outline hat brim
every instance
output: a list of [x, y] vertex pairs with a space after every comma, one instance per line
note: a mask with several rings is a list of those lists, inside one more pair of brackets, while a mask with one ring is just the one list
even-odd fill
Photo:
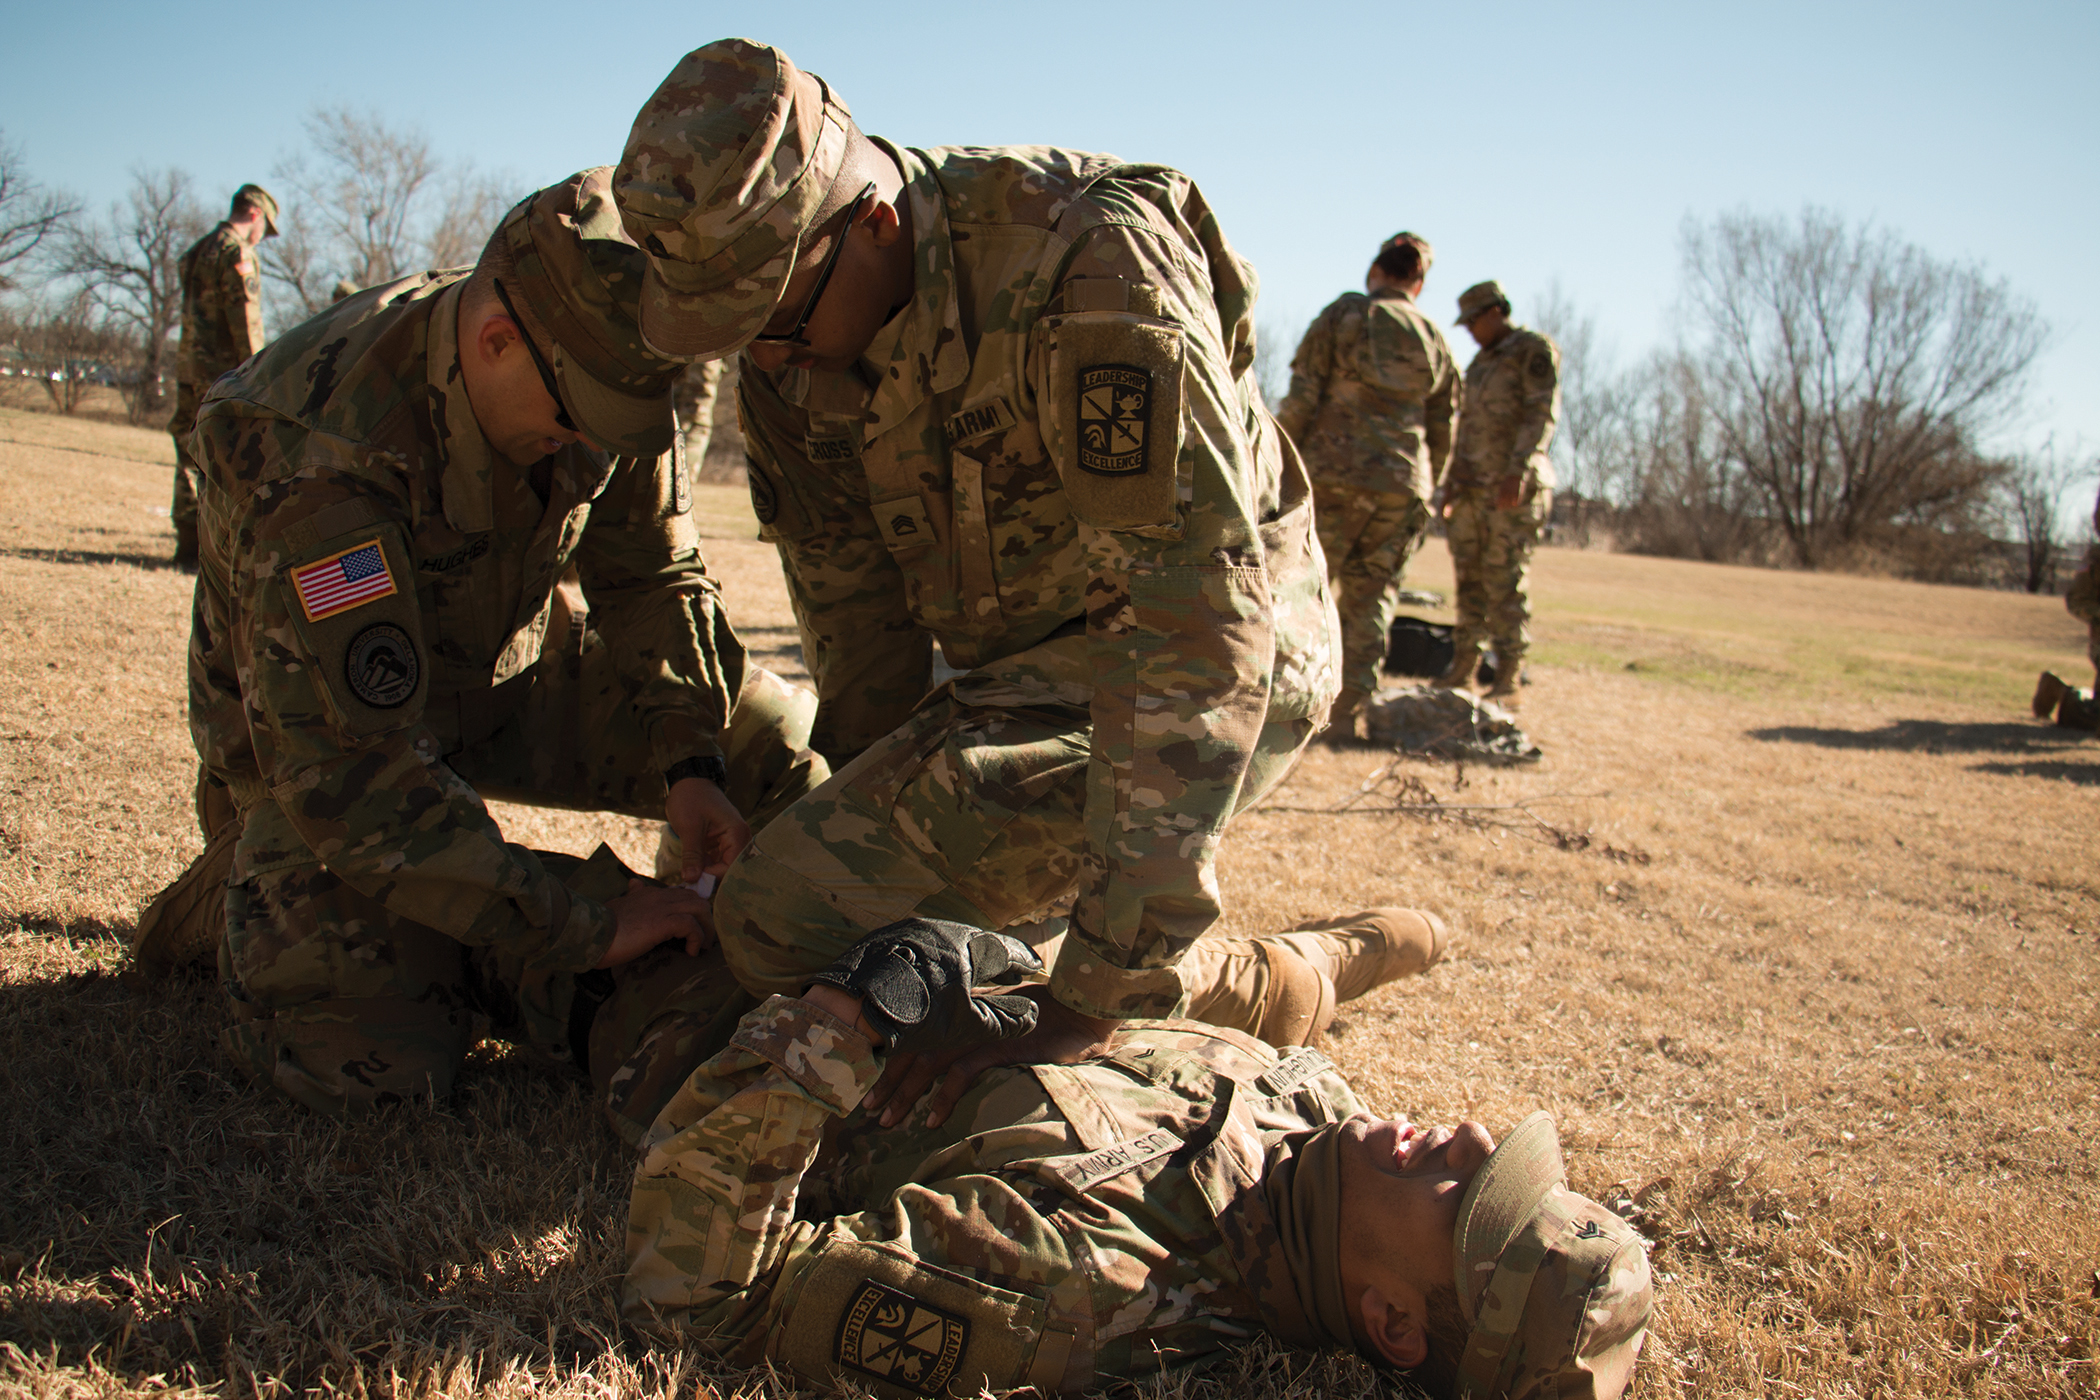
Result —
[[1481, 1165], [1461, 1201], [1453, 1237], [1457, 1287], [1463, 1311], [1470, 1323], [1474, 1314], [1473, 1297], [1485, 1280], [1477, 1276], [1476, 1265], [1495, 1262], [1521, 1229], [1532, 1219], [1548, 1192], [1565, 1181], [1566, 1172], [1552, 1117], [1538, 1110], [1514, 1127]]
[[556, 347], [552, 365], [564, 404], [582, 435], [594, 445], [617, 456], [651, 459], [670, 450], [677, 431], [672, 401], [675, 377], [665, 377], [659, 389], [612, 386], [583, 371]]
[[682, 290], [665, 279], [657, 259], [651, 259], [643, 276], [638, 309], [638, 322], [643, 342], [658, 354], [686, 361], [724, 358], [736, 353], [760, 333], [777, 309], [794, 263], [793, 249], [737, 281], [697, 291]]

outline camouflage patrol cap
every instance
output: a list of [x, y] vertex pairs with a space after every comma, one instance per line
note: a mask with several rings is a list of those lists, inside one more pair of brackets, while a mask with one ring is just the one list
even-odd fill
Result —
[[1649, 1267], [1641, 1238], [1620, 1217], [1599, 1203], [1565, 1188], [1565, 1170], [1552, 1118], [1538, 1111], [1514, 1128], [1481, 1166], [1461, 1202], [1454, 1238], [1457, 1292], [1471, 1331], [1459, 1362], [1457, 1394], [1461, 1397], [1583, 1396], [1611, 1400], [1627, 1388], [1653, 1302]]
[[262, 212], [265, 222], [265, 236], [276, 236], [279, 232], [278, 220], [280, 211], [277, 201], [262, 187], [253, 183], [245, 183], [235, 192], [232, 203], [235, 208], [246, 202]]
[[331, 302], [339, 302], [357, 293], [361, 288], [357, 283], [346, 277], [338, 279], [331, 292]]
[[1474, 285], [1461, 293], [1459, 300], [1459, 315], [1455, 324], [1464, 325], [1476, 316], [1492, 308], [1499, 306], [1507, 308], [1510, 302], [1497, 280], [1489, 280]]
[[800, 70], [779, 49], [742, 39], [726, 39], [699, 48], [682, 59], [636, 116], [613, 185], [625, 227], [650, 256], [640, 309], [643, 336], [659, 352], [685, 359], [716, 359], [735, 352], [757, 334], [773, 314], [810, 228], [844, 165], [853, 126], [847, 106], [819, 79]]
[[674, 434], [671, 394], [682, 365], [652, 352], [642, 341], [637, 312], [647, 261], [623, 229], [611, 195], [613, 167], [603, 165], [536, 192], [509, 210], [495, 235], [514, 260], [516, 285], [504, 284], [548, 332], [553, 341], [548, 356], [564, 404], [586, 439], [618, 455], [653, 458], [670, 448]]

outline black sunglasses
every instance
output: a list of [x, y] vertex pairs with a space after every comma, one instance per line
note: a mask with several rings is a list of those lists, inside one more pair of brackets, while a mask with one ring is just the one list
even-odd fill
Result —
[[493, 279], [494, 290], [506, 312], [517, 326], [520, 338], [531, 358], [555, 407], [555, 420], [558, 426], [571, 433], [581, 433], [564, 406], [554, 374], [536, 346], [499, 279]]
[[870, 196], [876, 192], [877, 186], [871, 180], [846, 209], [844, 224], [827, 254], [814, 287], [792, 330], [784, 334], [762, 333], [752, 337], [751, 344], [779, 344], [794, 347], [808, 347], [804, 333], [824, 292], [857, 214]]

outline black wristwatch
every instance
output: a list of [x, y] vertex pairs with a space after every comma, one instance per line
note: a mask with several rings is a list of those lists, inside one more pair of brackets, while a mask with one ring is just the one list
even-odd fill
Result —
[[664, 771], [663, 775], [668, 789], [686, 778], [700, 778], [710, 781], [719, 789], [726, 791], [728, 777], [726, 760], [718, 755], [703, 757], [693, 757], [682, 760]]

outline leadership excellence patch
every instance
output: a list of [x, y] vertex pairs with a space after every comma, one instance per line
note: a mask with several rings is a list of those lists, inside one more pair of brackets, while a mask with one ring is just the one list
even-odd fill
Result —
[[969, 1336], [968, 1320], [928, 1305], [900, 1291], [869, 1280], [854, 1296], [840, 1323], [835, 1354], [840, 1364], [929, 1396], [940, 1393], [957, 1368]]
[[1088, 471], [1109, 476], [1141, 473], [1146, 469], [1147, 431], [1151, 408], [1152, 380], [1148, 369], [1125, 364], [1099, 364], [1080, 369], [1078, 376], [1078, 410], [1079, 466]]
[[381, 543], [377, 538], [291, 572], [291, 579], [307, 620], [313, 623], [397, 592]]

